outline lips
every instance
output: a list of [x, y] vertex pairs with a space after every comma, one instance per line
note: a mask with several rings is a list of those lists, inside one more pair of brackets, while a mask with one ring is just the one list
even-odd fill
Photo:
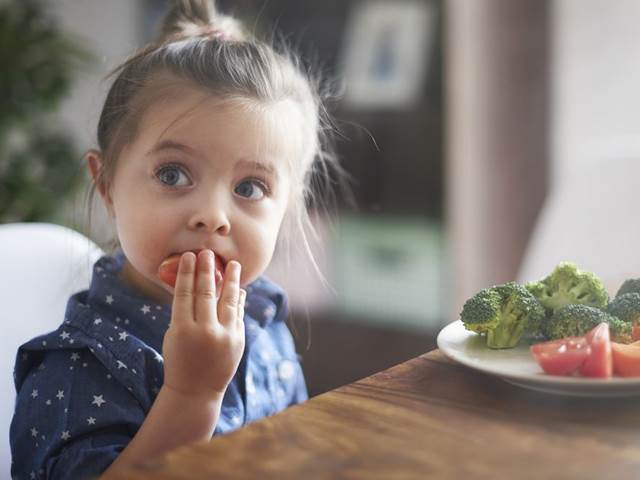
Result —
[[[179, 262], [181, 257], [185, 252], [172, 254], [165, 259], [159, 266], [157, 274], [161, 281], [173, 288], [175, 285], [177, 277]], [[219, 256], [215, 254], [215, 282], [217, 288], [222, 280], [226, 262]], [[191, 250], [196, 256], [199, 251], [195, 250]]]

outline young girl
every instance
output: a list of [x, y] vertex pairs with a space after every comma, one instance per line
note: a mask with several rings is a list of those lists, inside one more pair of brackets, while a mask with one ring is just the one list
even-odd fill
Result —
[[277, 241], [304, 227], [312, 166], [331, 159], [321, 151], [322, 109], [316, 90], [291, 57], [247, 36], [233, 19], [217, 14], [211, 2], [175, 1], [166, 18], [162, 38], [141, 50], [117, 69], [98, 124], [98, 149], [87, 153], [89, 170], [118, 234], [119, 250], [112, 256], [105, 256], [95, 264], [90, 289], [70, 297], [63, 325], [53, 332], [36, 338], [19, 348], [14, 375], [18, 394], [11, 432], [13, 478], [82, 478], [150, 459], [182, 445], [211, 438], [305, 400], [308, 392], [287, 324], [287, 301], [281, 289], [261, 276], [272, 257]]

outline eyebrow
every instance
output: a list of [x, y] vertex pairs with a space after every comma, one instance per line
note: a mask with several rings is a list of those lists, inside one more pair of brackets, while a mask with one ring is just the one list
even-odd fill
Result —
[[[194, 156], [201, 156], [198, 151], [187, 145], [168, 139], [162, 141], [149, 150], [148, 154], [152, 154], [161, 152], [165, 150], [178, 150]], [[272, 163], [255, 160], [242, 159], [237, 162], [237, 167], [262, 171], [273, 176], [278, 176], [278, 171]]]
[[185, 152], [191, 154], [197, 154], [198, 152], [192, 148], [187, 145], [171, 140], [163, 140], [152, 148], [148, 153], [149, 154], [157, 153], [166, 150], [177, 150]]

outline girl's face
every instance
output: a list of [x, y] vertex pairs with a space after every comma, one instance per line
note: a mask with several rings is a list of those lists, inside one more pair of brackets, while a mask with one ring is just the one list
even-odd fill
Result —
[[241, 286], [250, 283], [264, 271], [271, 259], [290, 194], [290, 178], [287, 159], [292, 153], [288, 136], [296, 134], [289, 128], [285, 137], [276, 119], [290, 116], [296, 107], [291, 104], [264, 107], [260, 110], [243, 108], [237, 103], [223, 103], [194, 88], [185, 87], [180, 97], [152, 104], [143, 116], [134, 141], [124, 148], [119, 158], [113, 180], [103, 195], [108, 211], [114, 218], [120, 243], [127, 259], [122, 276], [126, 282], [161, 303], [171, 303], [173, 290], [158, 279], [157, 272], [161, 262], [173, 254], [209, 248], [213, 250], [223, 273], [227, 261], [236, 260], [242, 265]]

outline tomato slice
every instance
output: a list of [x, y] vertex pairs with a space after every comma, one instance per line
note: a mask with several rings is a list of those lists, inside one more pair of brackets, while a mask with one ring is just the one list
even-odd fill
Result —
[[613, 369], [616, 374], [625, 377], [640, 377], [640, 342], [636, 342], [627, 345], [614, 342], [611, 342], [613, 365]]
[[632, 329], [632, 339], [635, 341], [639, 341], [640, 339], [640, 324], [639, 324], [636, 322], [634, 322]]
[[[160, 280], [171, 287], [175, 287], [179, 265], [182, 254], [175, 254], [166, 258], [159, 266], [157, 274]], [[223, 277], [221, 271], [223, 268], [216, 257], [215, 278], [216, 287], [218, 286], [222, 280]]]
[[159, 267], [158, 272], [158, 277], [166, 284], [172, 287], [175, 287], [177, 276], [178, 268], [181, 256], [180, 254], [176, 254], [169, 257], [163, 261]]
[[568, 337], [566, 338], [535, 344], [529, 348], [536, 361], [541, 367], [545, 373], [552, 375], [568, 375], [577, 370], [591, 353], [591, 348], [585, 337]]
[[605, 378], [610, 378], [613, 373], [612, 351], [608, 324], [603, 322], [595, 327], [584, 336], [589, 344], [591, 352], [580, 368], [580, 374], [586, 377]]

